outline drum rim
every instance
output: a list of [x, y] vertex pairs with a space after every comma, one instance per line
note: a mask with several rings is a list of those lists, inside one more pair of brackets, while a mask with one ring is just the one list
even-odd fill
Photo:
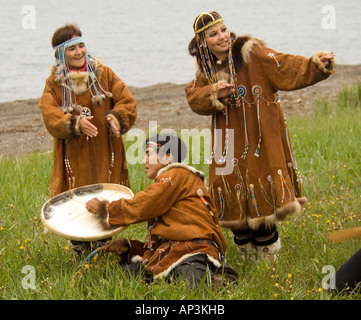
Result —
[[[52, 233], [69, 240], [82, 241], [93, 241], [106, 239], [115, 235], [125, 230], [129, 226], [124, 226], [114, 227], [114, 229], [104, 230], [104, 235], [100, 238], [97, 236], [78, 236], [68, 235], [55, 229], [46, 222], [47, 220], [44, 215], [44, 209], [51, 204], [57, 202], [54, 200], [67, 194], [76, 194], [76, 192], [82, 189], [90, 188], [94, 188], [102, 186], [102, 189], [112, 189], [108, 187], [114, 187], [114, 191], [116, 189], [123, 189], [127, 191], [134, 198], [134, 194], [131, 189], [125, 186], [120, 184], [110, 183], [98, 183], [96, 184], [86, 185], [62, 192], [51, 198], [46, 201], [43, 205], [41, 209], [40, 217], [43, 224], [46, 229]], [[104, 188], [104, 186], [107, 187], [109, 188]]]

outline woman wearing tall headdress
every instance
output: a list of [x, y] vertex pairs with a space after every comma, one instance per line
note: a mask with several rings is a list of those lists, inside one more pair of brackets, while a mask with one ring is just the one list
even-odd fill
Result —
[[215, 11], [200, 14], [196, 19], [193, 26], [195, 36], [189, 44], [189, 53], [196, 58], [198, 69], [196, 77], [186, 88], [187, 100], [193, 112], [212, 117], [212, 148], [209, 172], [209, 187], [218, 209], [221, 225], [230, 228], [234, 234], [234, 240], [242, 255], [249, 254], [251, 259], [274, 258], [281, 245], [276, 226], [277, 222], [289, 215], [300, 212], [301, 206], [306, 200], [301, 193], [301, 177], [292, 150], [286, 120], [277, 94], [278, 90], [296, 90], [316, 83], [327, 78], [335, 69], [334, 54], [323, 51], [315, 53], [311, 58], [280, 53], [269, 48], [260, 40], [246, 36], [238, 37], [229, 31], [220, 15]]
[[51, 68], [51, 75], [47, 78], [44, 91], [39, 103], [46, 129], [54, 138], [53, 170], [51, 175], [49, 196], [51, 197], [73, 188], [96, 183], [116, 183], [130, 187], [124, 145], [121, 135], [128, 131], [134, 123], [136, 118], [136, 102], [125, 83], [115, 75], [111, 69], [103, 64], [102, 60], [91, 57], [88, 53], [81, 31], [76, 25], [68, 24], [56, 30], [52, 39], [52, 45], [55, 51], [56, 64]]

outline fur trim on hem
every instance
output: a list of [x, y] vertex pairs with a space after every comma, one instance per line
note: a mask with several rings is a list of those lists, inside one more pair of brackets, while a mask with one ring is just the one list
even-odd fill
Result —
[[[157, 279], [165, 277], [170, 273], [173, 269], [184, 261], [192, 256], [202, 253], [203, 255], [203, 252], [194, 252], [196, 253], [188, 254], [184, 255], [174, 263], [167, 268], [167, 269], [162, 272], [158, 274], [154, 275], [154, 279]], [[213, 257], [207, 254], [206, 253], [207, 257], [208, 261], [209, 261], [217, 268], [219, 268], [221, 266], [220, 262]]]
[[226, 221], [220, 221], [220, 226], [226, 228], [230, 228], [234, 232], [250, 229], [255, 230], [259, 229], [261, 226], [270, 227], [280, 221], [285, 220], [288, 216], [292, 215], [301, 214], [302, 205], [307, 204], [307, 200], [306, 196], [301, 198], [297, 198], [296, 201], [291, 202], [280, 208], [277, 208], [274, 214], [268, 216], [249, 219]]
[[227, 83], [227, 81], [223, 80], [221, 80], [216, 83], [212, 85], [210, 96], [210, 100], [211, 100], [213, 106], [219, 111], [224, 110], [225, 107], [224, 106], [218, 99], [217, 94], [218, 87], [222, 84]]
[[270, 227], [271, 226], [277, 223], [277, 222], [285, 220], [289, 215], [299, 214], [301, 211], [301, 205], [298, 201], [294, 201], [289, 203], [282, 207], [276, 209], [275, 213], [269, 216], [251, 219], [248, 222], [251, 229], [256, 230], [262, 226]]
[[137, 256], [133, 256], [130, 260], [130, 263], [143, 262], [143, 257], [139, 256], [141, 255], [135, 255]]
[[324, 67], [326, 66], [321, 62], [320, 57], [324, 55], [330, 53], [326, 51], [321, 51], [319, 52], [318, 52], [312, 56], [312, 60], [318, 67], [323, 73], [329, 75], [334, 73], [335, 71], [336, 62], [335, 58], [330, 59], [328, 67]]
[[203, 172], [196, 169], [184, 163], [171, 163], [165, 167], [159, 170], [159, 171], [156, 178], [160, 175], [169, 170], [173, 168], [183, 168], [193, 173], [197, 176], [203, 181], [204, 181], [204, 177], [205, 177]]
[[245, 219], [241, 220], [224, 221], [220, 221], [220, 226], [224, 228], [228, 228], [232, 230], [232, 232], [236, 233], [242, 231], [247, 230], [249, 229], [249, 225], [247, 220]]

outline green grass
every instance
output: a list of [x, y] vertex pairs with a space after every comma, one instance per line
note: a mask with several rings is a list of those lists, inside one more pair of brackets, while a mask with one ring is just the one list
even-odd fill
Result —
[[[298, 166], [303, 176], [303, 193], [309, 200], [301, 216], [291, 218], [279, 225], [282, 247], [277, 261], [257, 264], [240, 261], [236, 247], [228, 230], [223, 230], [229, 244], [226, 259], [240, 274], [239, 282], [228, 287], [214, 289], [203, 286], [198, 290], [191, 290], [182, 282], [169, 284], [162, 281], [146, 284], [138, 280], [124, 278], [115, 256], [102, 254], [89, 264], [85, 265], [75, 259], [67, 240], [49, 233], [44, 234], [39, 215], [42, 205], [48, 200], [48, 188], [52, 164], [52, 153], [41, 154], [35, 153], [21, 157], [0, 159], [1, 192], [0, 197], [0, 298], [5, 299], [118, 299], [122, 300], [131, 299], [158, 300], [168, 299], [191, 300], [195, 299], [234, 300], [242, 299], [287, 300], [360, 299], [358, 294], [333, 295], [322, 288], [322, 280], [327, 274], [322, 272], [323, 267], [329, 265], [337, 269], [361, 247], [359, 239], [335, 244], [327, 240], [327, 234], [338, 229], [360, 226], [361, 216], [361, 146], [360, 142], [361, 130], [359, 123], [361, 116], [361, 84], [354, 87], [344, 89], [335, 101], [318, 101], [315, 115], [288, 119], [293, 148]], [[143, 165], [129, 165], [132, 188], [135, 193], [143, 189], [151, 182], [145, 177]], [[145, 223], [129, 227], [119, 236], [144, 240], [146, 232]], [[26, 265], [35, 270], [35, 288], [24, 289], [22, 282], [27, 275], [21, 272]], [[207, 172], [207, 165], [200, 164], [194, 166]]]

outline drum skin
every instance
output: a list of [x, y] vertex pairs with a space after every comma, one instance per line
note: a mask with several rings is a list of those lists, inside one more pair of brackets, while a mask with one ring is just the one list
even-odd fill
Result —
[[105, 239], [113, 236], [123, 231], [127, 226], [115, 227], [110, 229], [104, 230], [92, 213], [89, 213], [84, 205], [90, 200], [94, 198], [111, 202], [122, 198], [131, 199], [134, 195], [130, 189], [120, 184], [104, 183], [100, 183], [76, 188], [59, 194], [47, 201], [43, 206], [41, 210], [41, 220], [46, 229], [57, 235], [70, 240], [85, 241], [91, 241]]

